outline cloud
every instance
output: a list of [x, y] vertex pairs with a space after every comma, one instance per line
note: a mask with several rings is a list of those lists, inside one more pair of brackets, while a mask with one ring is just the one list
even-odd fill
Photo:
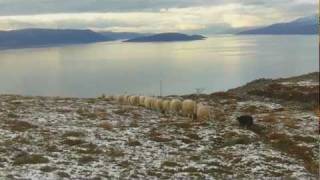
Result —
[[222, 25], [236, 27], [256, 26], [291, 20], [304, 15], [312, 14], [317, 13], [317, 1], [311, 0], [229, 0], [227, 4], [225, 0], [121, 0], [67, 0], [69, 1], [61, 0], [0, 0], [0, 29], [40, 28], [72, 28], [120, 31], [153, 32], [176, 31], [188, 31], [203, 30], [209, 27], [213, 27]]

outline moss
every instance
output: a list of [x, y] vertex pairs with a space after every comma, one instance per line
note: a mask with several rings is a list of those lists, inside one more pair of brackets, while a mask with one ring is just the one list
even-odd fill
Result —
[[83, 156], [78, 160], [78, 164], [81, 165], [89, 163], [95, 160], [95, 158], [91, 156]]
[[308, 143], [316, 143], [317, 141], [318, 140], [313, 137], [307, 136], [300, 136], [296, 135], [292, 137], [294, 138], [293, 139], [296, 141], [300, 141]]
[[201, 139], [197, 134], [193, 133], [189, 133], [187, 134], [186, 135], [186, 136], [192, 139], [197, 140], [201, 140]]
[[123, 161], [118, 164], [120, 166], [124, 168], [128, 168], [131, 164], [130, 162], [126, 160], [127, 161]]
[[9, 124], [9, 128], [13, 131], [26, 131], [32, 128], [34, 128], [38, 127], [30, 123], [25, 121], [15, 120], [13, 121], [8, 121], [7, 123]]
[[193, 123], [192, 125], [191, 121], [187, 122], [179, 122], [172, 124], [179, 128], [188, 129], [188, 128], [192, 128], [193, 127]]
[[189, 167], [182, 169], [182, 172], [191, 172], [189, 173], [195, 172], [199, 172], [199, 170], [197, 168], [193, 167]]
[[231, 146], [239, 144], [249, 144], [253, 142], [253, 140], [246, 136], [239, 136], [241, 137], [231, 138], [231, 139], [224, 142], [223, 146]]
[[11, 118], [18, 118], [20, 117], [16, 114], [12, 112], [10, 112], [9, 114], [8, 112], [8, 117]]
[[110, 148], [106, 151], [106, 155], [109, 155], [107, 156], [115, 158], [117, 157], [121, 157], [125, 155], [123, 150], [119, 148], [112, 147]]
[[32, 164], [38, 164], [49, 163], [49, 160], [45, 157], [41, 156], [43, 155], [35, 154], [30, 154], [25, 153], [18, 155], [14, 160], [13, 165], [17, 165]]
[[168, 142], [172, 140], [171, 138], [159, 136], [151, 136], [150, 139], [157, 142]]
[[62, 178], [70, 178], [70, 175], [68, 173], [59, 171], [58, 173], [57, 171], [57, 175]]
[[60, 152], [59, 148], [57, 147], [59, 146], [53, 145], [47, 145], [46, 148], [47, 151], [50, 152]]
[[50, 166], [44, 166], [39, 169], [43, 172], [51, 172], [56, 170], [57, 168]]
[[163, 163], [162, 161], [161, 167], [179, 167], [182, 166], [177, 163], [178, 162], [171, 161], [164, 161]]
[[189, 159], [189, 160], [194, 161], [200, 161], [201, 160], [201, 156], [193, 155], [195, 156], [191, 156]]
[[188, 144], [190, 144], [194, 142], [192, 139], [186, 138], [182, 138], [180, 139], [183, 143]]
[[74, 146], [83, 144], [86, 142], [84, 140], [76, 138], [68, 138], [64, 140], [63, 143], [64, 144], [66, 144], [70, 146]]
[[128, 145], [131, 146], [141, 146], [142, 144], [137, 140], [130, 138], [128, 140]]
[[69, 132], [65, 132], [62, 136], [63, 137], [83, 137], [86, 135], [82, 132], [76, 131], [67, 131]]

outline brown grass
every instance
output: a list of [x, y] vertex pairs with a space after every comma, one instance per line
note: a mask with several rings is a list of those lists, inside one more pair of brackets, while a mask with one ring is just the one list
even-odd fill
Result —
[[107, 121], [105, 121], [101, 123], [100, 122], [99, 127], [104, 129], [110, 131], [113, 129], [113, 125], [109, 122]]
[[93, 112], [92, 113], [89, 109], [85, 108], [79, 108], [76, 112], [81, 116], [84, 118], [91, 119], [97, 119], [98, 117], [98, 115]]
[[284, 118], [286, 119], [282, 119], [283, 124], [288, 127], [290, 128], [294, 128], [295, 129], [299, 128], [299, 127], [294, 119], [288, 118]]
[[308, 147], [303, 146], [299, 146], [298, 143], [287, 135], [282, 133], [278, 133], [272, 132], [274, 133], [268, 133], [267, 138], [271, 140], [271, 142], [272, 146], [280, 150], [296, 157], [303, 160], [304, 161], [304, 165], [308, 171], [309, 170], [311, 173], [315, 174], [317, 173], [320, 165], [313, 160], [314, 155], [312, 149]]
[[277, 123], [278, 119], [276, 115], [272, 113], [271, 113], [266, 116], [262, 118], [262, 122], [271, 123], [273, 125]]
[[153, 130], [150, 131], [149, 136], [151, 140], [158, 142], [168, 142], [172, 140], [171, 138], [165, 137], [164, 137], [162, 133], [160, 133], [153, 129]]

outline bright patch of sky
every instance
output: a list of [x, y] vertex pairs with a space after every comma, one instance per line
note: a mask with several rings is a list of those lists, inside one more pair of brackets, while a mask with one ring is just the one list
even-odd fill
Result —
[[318, 1], [314, 0], [120, 0], [27, 0], [0, 0], [0, 29], [43, 28], [70, 28], [99, 30], [118, 31], [145, 32], [191, 31], [199, 31], [208, 29], [231, 28], [237, 28], [255, 26], [262, 26], [278, 22], [289, 21], [304, 16], [316, 14], [318, 10]]

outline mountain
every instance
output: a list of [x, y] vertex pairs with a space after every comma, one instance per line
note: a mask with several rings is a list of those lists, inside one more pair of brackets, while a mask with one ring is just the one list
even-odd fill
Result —
[[98, 33], [103, 35], [109, 38], [111, 38], [117, 40], [124, 40], [136, 38], [145, 36], [149, 36], [153, 34], [144, 33], [140, 33], [126, 32], [118, 32], [104, 31], [106, 32], [101, 31], [103, 32], [98, 32]]
[[318, 34], [318, 15], [315, 15], [311, 16], [300, 18], [290, 22], [284, 23], [279, 23], [264, 27], [240, 32], [240, 33], [237, 34]]
[[63, 30], [59, 29], [22, 29], [20, 30], [4, 31], [0, 31], [0, 49], [19, 48], [37, 47], [42, 46], [48, 46], [57, 45], [70, 44], [91, 43], [95, 42], [110, 41], [114, 39], [109, 38], [98, 33], [94, 32], [90, 30], [79, 30], [67, 29]]
[[206, 37], [199, 35], [189, 35], [178, 33], [162, 33], [154, 35], [141, 37], [130, 39], [124, 42], [165, 42], [182, 41], [187, 41], [202, 40], [206, 38]]

